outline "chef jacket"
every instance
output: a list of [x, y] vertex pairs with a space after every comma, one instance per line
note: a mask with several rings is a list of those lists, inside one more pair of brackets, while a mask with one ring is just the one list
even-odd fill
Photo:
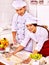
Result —
[[[36, 45], [35, 50], [40, 51], [44, 43], [48, 38], [48, 33], [46, 29], [41, 27], [38, 27], [38, 25], [35, 33], [33, 33], [28, 30], [26, 31], [29, 33], [26, 34], [24, 39], [21, 43], [21, 45], [25, 47], [25, 50], [27, 48], [28, 44], [31, 44], [27, 42], [31, 39], [33, 42], [33, 40], [37, 43], [37, 47]], [[29, 49], [29, 47], [28, 47], [27, 51], [33, 51]], [[33, 43], [32, 42], [32, 44], [33, 44]], [[30, 48], [31, 48], [32, 47], [30, 47]]]
[[29, 15], [31, 14], [26, 11], [24, 15], [22, 16], [18, 15], [17, 13], [13, 16], [12, 25], [12, 31], [16, 31], [17, 32], [17, 36], [16, 37], [19, 43], [23, 42], [22, 41], [25, 37], [25, 31], [26, 25], [25, 27], [25, 22], [27, 22], [27, 21], [32, 19], [32, 21], [36, 21], [37, 18], [36, 18], [31, 15]]

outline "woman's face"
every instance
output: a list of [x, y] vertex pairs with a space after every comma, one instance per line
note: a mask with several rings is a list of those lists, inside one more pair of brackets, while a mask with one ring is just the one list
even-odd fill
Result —
[[26, 10], [26, 7], [25, 6], [21, 8], [16, 10], [16, 11], [19, 15], [23, 16]]
[[26, 25], [28, 30], [31, 32], [35, 33], [36, 31], [36, 26], [32, 25], [34, 24], [29, 24], [27, 25]]

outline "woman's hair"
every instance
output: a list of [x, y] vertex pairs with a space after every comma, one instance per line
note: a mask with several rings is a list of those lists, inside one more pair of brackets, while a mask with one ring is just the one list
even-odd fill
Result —
[[31, 25], [37, 26], [37, 24], [33, 24]]

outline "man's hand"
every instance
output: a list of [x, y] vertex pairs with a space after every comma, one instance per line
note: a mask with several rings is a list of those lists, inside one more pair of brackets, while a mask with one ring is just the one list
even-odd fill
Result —
[[31, 60], [31, 58], [30, 57], [28, 58], [21, 63], [28, 64]]

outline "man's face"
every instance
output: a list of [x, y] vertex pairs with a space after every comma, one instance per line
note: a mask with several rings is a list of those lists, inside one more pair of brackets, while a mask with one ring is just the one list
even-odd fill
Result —
[[25, 6], [21, 8], [16, 10], [16, 11], [19, 15], [23, 16], [26, 10], [26, 7]]
[[36, 31], [36, 26], [32, 25], [34, 24], [29, 24], [27, 25], [26, 25], [28, 30], [31, 32], [35, 33]]

